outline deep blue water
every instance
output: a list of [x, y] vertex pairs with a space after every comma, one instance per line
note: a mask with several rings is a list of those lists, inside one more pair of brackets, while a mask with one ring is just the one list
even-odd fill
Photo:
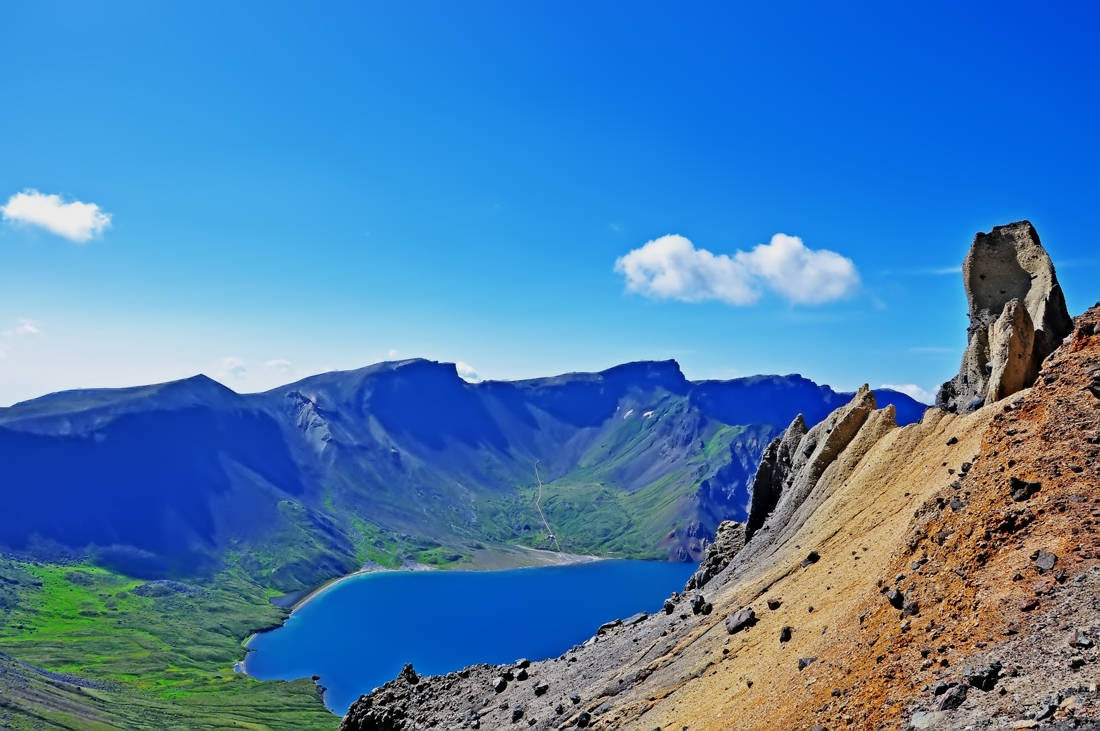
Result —
[[375, 573], [354, 577], [335, 585], [296, 611], [282, 628], [254, 637], [245, 667], [249, 674], [260, 679], [289, 679], [319, 675], [327, 688], [326, 705], [340, 715], [362, 694], [394, 678], [407, 661], [421, 674], [442, 674], [476, 663], [505, 663], [524, 657], [535, 660], [553, 657], [591, 636], [601, 623], [642, 611], [656, 612], [670, 592], [681, 588], [696, 566], [689, 564], [615, 560], [565, 566], [495, 571], [440, 571]]

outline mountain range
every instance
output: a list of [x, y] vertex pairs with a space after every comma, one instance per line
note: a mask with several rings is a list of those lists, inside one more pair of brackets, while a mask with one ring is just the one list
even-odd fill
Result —
[[[689, 382], [675, 361], [629, 363], [596, 373], [574, 373], [530, 380], [466, 382], [451, 364], [415, 359], [322, 374], [262, 393], [241, 395], [205, 376], [151, 386], [59, 392], [0, 410], [0, 454], [5, 486], [5, 510], [0, 520], [0, 547], [16, 554], [44, 558], [89, 557], [99, 565], [133, 576], [152, 578], [212, 574], [233, 560], [259, 581], [283, 591], [299, 590], [372, 562], [395, 566], [408, 559], [436, 565], [484, 564], [499, 552], [552, 547], [552, 538], [537, 515], [541, 479], [541, 506], [563, 551], [697, 561], [721, 519], [744, 520], [749, 501], [748, 487], [764, 448], [799, 412], [812, 424], [851, 398], [795, 374]], [[879, 403], [895, 405], [901, 424], [918, 420], [926, 407], [903, 394], [880, 389]]]

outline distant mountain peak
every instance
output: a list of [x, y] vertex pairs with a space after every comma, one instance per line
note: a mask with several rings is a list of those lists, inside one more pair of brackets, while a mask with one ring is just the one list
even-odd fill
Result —
[[633, 379], [652, 385], [660, 385], [678, 390], [687, 386], [688, 382], [676, 360], [669, 359], [660, 361], [634, 361], [615, 366], [600, 372], [600, 375], [608, 379], [613, 379], [618, 377]]
[[182, 379], [133, 387], [72, 389], [47, 394], [37, 398], [17, 403], [2, 411], [9, 421], [20, 421], [64, 414], [70, 416], [81, 413], [100, 412], [105, 409], [117, 411], [136, 407], [140, 410], [148, 410], [152, 407], [171, 408], [221, 402], [239, 398], [239, 394], [203, 373]]
[[185, 378], [153, 385], [150, 387], [162, 392], [169, 391], [186, 392], [204, 395], [214, 393], [223, 395], [228, 394], [237, 395], [233, 389], [203, 373]]
[[677, 360], [673, 359], [666, 359], [664, 360], [649, 360], [629, 361], [606, 369], [600, 372], [606, 373], [617, 371], [630, 371], [660, 373], [665, 374], [670, 373], [677, 374], [682, 377], [683, 375], [681, 368]]

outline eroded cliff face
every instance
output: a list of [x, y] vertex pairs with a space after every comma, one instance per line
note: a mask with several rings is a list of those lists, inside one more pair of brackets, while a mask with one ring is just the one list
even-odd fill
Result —
[[[478, 666], [437, 678], [392, 681], [354, 705], [343, 723], [345, 729], [478, 728], [729, 729], [824, 728], [964, 728], [980, 723], [996, 729], [1058, 722], [1066, 728], [1100, 719], [1098, 646], [1100, 641], [1100, 473], [1100, 303], [1080, 318], [1067, 339], [1057, 309], [1065, 310], [1053, 275], [1034, 292], [1010, 265], [988, 261], [976, 244], [965, 269], [988, 289], [970, 290], [982, 332], [972, 329], [968, 356], [983, 364], [985, 402], [972, 408], [928, 409], [920, 423], [898, 428], [891, 408], [879, 409], [867, 388], [811, 429], [799, 418], [767, 448], [757, 474], [748, 524], [727, 526], [684, 593], [669, 598], [662, 612], [604, 626], [591, 639], [555, 658], [525, 666]], [[1021, 257], [1031, 224], [994, 229], [994, 248], [1010, 243]], [[1045, 269], [1019, 266], [1032, 285]], [[1030, 365], [1020, 369], [1012, 360], [1025, 352]], [[1030, 249], [1029, 266], [1046, 256]]]
[[749, 513], [746, 525], [746, 538], [751, 538], [762, 526], [777, 504], [784, 484], [789, 478], [797, 449], [802, 439], [808, 431], [803, 414], [798, 414], [781, 437], [777, 438], [765, 449], [752, 486]]
[[963, 276], [969, 307], [968, 343], [959, 372], [953, 379], [943, 384], [937, 398], [937, 405], [949, 411], [968, 412], [1032, 385], [1043, 361], [1073, 328], [1051, 259], [1041, 244], [1037, 233], [1029, 221], [1020, 221], [977, 234], [963, 264]]

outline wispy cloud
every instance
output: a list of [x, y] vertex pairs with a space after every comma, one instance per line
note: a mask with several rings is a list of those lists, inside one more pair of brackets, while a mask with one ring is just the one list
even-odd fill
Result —
[[238, 380], [244, 379], [248, 373], [248, 369], [244, 361], [240, 358], [233, 356], [228, 356], [221, 359], [220, 372], [223, 376], [228, 376]]
[[111, 214], [103, 212], [97, 204], [78, 201], [64, 202], [59, 195], [42, 193], [32, 188], [11, 196], [6, 204], [0, 207], [0, 213], [6, 222], [39, 227], [77, 243], [84, 243], [101, 234], [111, 223]]
[[800, 238], [780, 233], [774, 235], [768, 244], [759, 244], [750, 251], [736, 251], [732, 255], [718, 254], [697, 247], [686, 237], [670, 234], [650, 241], [616, 260], [614, 270], [624, 276], [627, 290], [655, 299], [671, 299], [689, 302], [715, 300], [737, 306], [748, 305], [757, 301], [767, 289], [796, 304], [818, 304], [848, 297], [859, 288], [860, 278], [852, 260], [833, 251], [808, 249]]
[[7, 337], [24, 337], [40, 335], [41, 331], [39, 325], [34, 321], [27, 319], [21, 319], [14, 327], [0, 331], [0, 335]]
[[932, 404], [935, 399], [935, 395], [934, 391], [927, 390], [915, 384], [881, 384], [878, 388], [894, 390], [903, 393], [920, 402], [926, 404]]
[[955, 266], [933, 267], [910, 268], [904, 269], [883, 269], [878, 271], [879, 276], [909, 275], [928, 276], [926, 275], [938, 276], [961, 275], [961, 265], [953, 265]]
[[284, 374], [290, 372], [293, 364], [289, 360], [283, 359], [273, 359], [265, 362], [264, 367], [269, 370]]
[[21, 346], [16, 343], [21, 340], [35, 338], [42, 335], [41, 327], [36, 321], [26, 318], [17, 320], [15, 325], [4, 329], [0, 329], [0, 360], [6, 360], [10, 354], [19, 352]]
[[1056, 262], [1058, 270], [1073, 269], [1088, 267], [1094, 267], [1100, 263], [1100, 258], [1092, 257], [1084, 257], [1086, 258], [1060, 259]]

